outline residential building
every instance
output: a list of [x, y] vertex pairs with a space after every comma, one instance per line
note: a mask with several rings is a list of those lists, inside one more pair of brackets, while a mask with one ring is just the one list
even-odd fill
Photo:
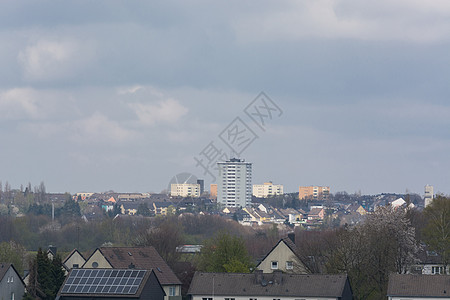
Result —
[[170, 193], [172, 197], [200, 197], [201, 192], [200, 188], [201, 188], [200, 184], [196, 183], [197, 184], [187, 183], [172, 183], [171, 186], [171, 193]]
[[124, 202], [120, 204], [121, 214], [128, 215], [136, 215], [139, 207], [140, 203], [132, 202]]
[[86, 260], [82, 254], [76, 249], [75, 249], [62, 261], [62, 265], [66, 271], [66, 275], [71, 269], [75, 268], [79, 268], [85, 264]]
[[330, 187], [326, 186], [300, 186], [299, 189], [299, 200], [327, 200], [330, 193]]
[[20, 275], [15, 268], [11, 263], [0, 263], [0, 299], [11, 299], [13, 300], [18, 299], [22, 299], [25, 292], [25, 284], [22, 279]]
[[389, 278], [387, 293], [387, 300], [418, 300], [425, 299], [429, 300], [440, 299], [438, 300], [450, 299], [450, 275], [441, 275], [437, 276], [429, 275], [401, 274], [392, 273]]
[[130, 299], [141, 299], [164, 300], [165, 294], [164, 290], [157, 278], [154, 270], [120, 269], [110, 270], [112, 269], [73, 269], [66, 278], [57, 295], [56, 300], [76, 300], [115, 299], [119, 300]]
[[417, 253], [418, 263], [417, 263], [411, 267], [411, 273], [415, 274], [432, 275], [450, 274], [450, 265], [446, 266], [443, 262], [441, 255], [434, 251], [428, 250], [428, 246], [426, 246]]
[[325, 209], [322, 207], [315, 207], [314, 205], [308, 213], [307, 221], [321, 221], [324, 219], [325, 213]]
[[426, 208], [432, 201], [434, 197], [434, 190], [433, 186], [429, 185], [426, 185], [424, 189], [424, 204]]
[[263, 184], [253, 185], [253, 196], [254, 196], [258, 198], [266, 198], [270, 196], [283, 195], [283, 185], [275, 185], [271, 182], [267, 182]]
[[169, 211], [175, 212], [175, 207], [173, 203], [169, 202], [153, 202], [153, 209], [155, 213], [155, 215], [167, 215]]
[[157, 277], [163, 288], [166, 295], [165, 300], [181, 300], [181, 283], [174, 273], [171, 269], [159, 254], [154, 247], [101, 247], [96, 249], [90, 257], [86, 261], [82, 268], [95, 269], [131, 269], [154, 270]]
[[91, 192], [77, 192], [75, 196], [76, 201], [77, 199], [81, 198], [81, 200], [85, 200], [95, 194]]
[[200, 195], [202, 195], [204, 192], [204, 180], [202, 179], [197, 179], [197, 184], [199, 184], [200, 189], [199, 193], [200, 191]]
[[206, 273], [196, 272], [192, 280], [188, 293], [192, 300], [256, 300], [291, 300], [295, 299], [310, 300], [352, 300], [352, 290], [347, 275], [299, 274], [284, 274], [280, 271], [272, 273], [266, 274], [259, 270], [252, 273]]
[[252, 163], [236, 158], [233, 158], [228, 161], [222, 162], [218, 162], [219, 175], [218, 178], [218, 202], [224, 206], [229, 207], [248, 207], [251, 205], [252, 191]]
[[210, 187], [210, 198], [213, 199], [217, 199], [217, 184], [211, 184]]
[[278, 242], [257, 265], [256, 269], [263, 271], [263, 273], [271, 273], [275, 271], [280, 270], [286, 273], [307, 274], [309, 273], [307, 267], [303, 264], [296, 246], [295, 245], [295, 237], [294, 233], [290, 233], [287, 238], [280, 239]]

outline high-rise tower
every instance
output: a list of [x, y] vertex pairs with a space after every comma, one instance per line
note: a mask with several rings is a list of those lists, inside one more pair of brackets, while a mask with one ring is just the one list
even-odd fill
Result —
[[218, 162], [218, 168], [219, 172], [217, 190], [217, 202], [227, 207], [247, 207], [251, 205], [252, 191], [252, 163], [236, 158], [233, 158], [228, 161], [222, 162]]

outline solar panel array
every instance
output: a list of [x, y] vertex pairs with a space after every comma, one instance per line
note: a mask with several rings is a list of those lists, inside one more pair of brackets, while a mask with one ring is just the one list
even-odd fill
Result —
[[111, 294], [132, 295], [136, 293], [147, 271], [145, 270], [133, 270], [101, 269], [97, 270], [87, 269], [74, 269], [70, 274], [61, 292], [71, 294]]

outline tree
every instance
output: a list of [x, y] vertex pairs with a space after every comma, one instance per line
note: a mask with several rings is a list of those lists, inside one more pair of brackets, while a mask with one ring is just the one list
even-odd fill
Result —
[[135, 245], [140, 246], [152, 246], [156, 249], [163, 259], [167, 262], [169, 266], [173, 267], [180, 257], [180, 253], [176, 251], [176, 248], [184, 243], [183, 233], [181, 225], [175, 216], [171, 217], [165, 218], [159, 226], [149, 229], [148, 229], [143, 233], [139, 235], [134, 242]]
[[327, 271], [333, 273], [348, 273], [356, 299], [382, 299], [386, 294], [389, 273], [395, 272], [400, 274], [406, 273], [414, 262], [418, 247], [415, 237], [415, 232], [409, 221], [406, 210], [401, 208], [394, 209], [389, 206], [379, 208], [373, 213], [368, 216], [365, 222], [352, 228], [346, 228], [339, 231], [335, 243], [331, 243], [328, 249]]
[[238, 236], [234, 236], [226, 232], [222, 232], [204, 242], [204, 246], [202, 249], [199, 265], [199, 269], [208, 272], [230, 272], [249, 273], [251, 268], [254, 266], [248, 253], [243, 239]]
[[21, 275], [23, 275], [23, 263], [25, 256], [26, 252], [25, 248], [21, 245], [13, 241], [8, 241], [10, 242], [4, 242], [0, 243], [0, 260], [1, 262], [5, 262], [12, 263], [19, 273]]
[[64, 280], [64, 273], [59, 255], [56, 255], [52, 261], [43, 250], [39, 248], [37, 255], [30, 263], [30, 267], [29, 284], [27, 288], [27, 292], [24, 299], [33, 299], [52, 300], [54, 299]]
[[64, 218], [63, 219], [64, 223], [68, 223], [72, 221], [77, 220], [81, 215], [81, 211], [79, 203], [70, 198], [65, 201], [65, 202], [63, 206], [57, 211], [57, 215], [59, 215]]
[[424, 213], [426, 221], [426, 225], [423, 231], [424, 239], [430, 249], [435, 251], [441, 255], [442, 259], [442, 263], [446, 266], [450, 263], [450, 198], [438, 196], [431, 202], [431, 204], [424, 209]]

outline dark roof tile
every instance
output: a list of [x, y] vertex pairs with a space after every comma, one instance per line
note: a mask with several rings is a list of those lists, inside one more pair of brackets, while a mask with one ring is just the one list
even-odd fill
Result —
[[409, 297], [413, 296], [420, 297], [450, 297], [450, 275], [424, 275], [402, 274], [390, 274], [387, 295], [390, 296], [402, 296]]
[[314, 297], [341, 297], [348, 279], [346, 275], [315, 275], [283, 274], [280, 272], [262, 274], [263, 280], [257, 283], [257, 274], [227, 273], [204, 273], [196, 272], [189, 288], [188, 294], [193, 295], [210, 295], [233, 296], [259, 296]]

